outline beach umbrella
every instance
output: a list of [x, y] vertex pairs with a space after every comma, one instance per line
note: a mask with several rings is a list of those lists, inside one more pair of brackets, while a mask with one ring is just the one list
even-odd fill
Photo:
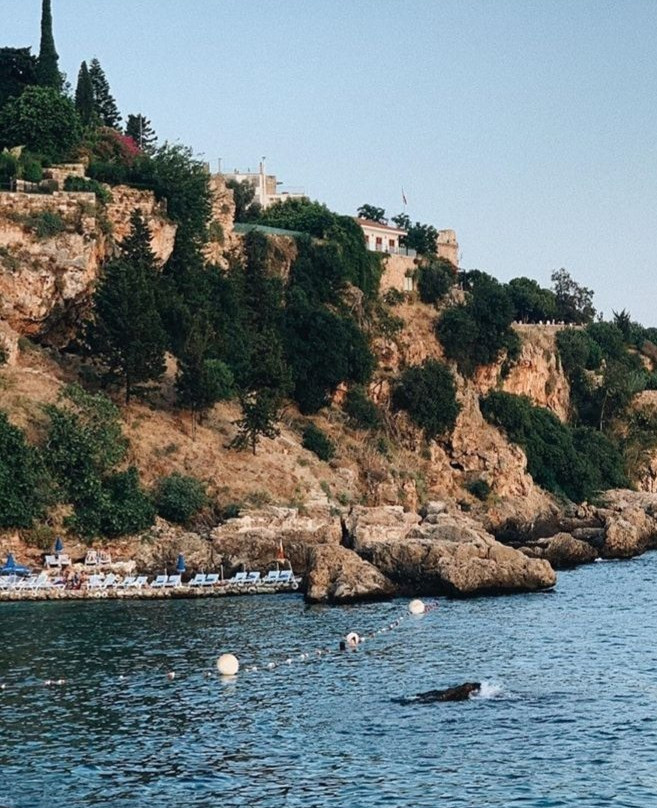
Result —
[[177, 564], [176, 568], [177, 572], [181, 574], [186, 571], [184, 556], [181, 552], [178, 556]]
[[0, 574], [7, 575], [11, 575], [26, 576], [30, 574], [30, 570], [28, 567], [16, 563], [13, 553], [9, 552], [4, 566], [0, 570]]
[[55, 543], [54, 550], [56, 553], [60, 553], [63, 549], [63, 544], [62, 540], [60, 536], [58, 536]]

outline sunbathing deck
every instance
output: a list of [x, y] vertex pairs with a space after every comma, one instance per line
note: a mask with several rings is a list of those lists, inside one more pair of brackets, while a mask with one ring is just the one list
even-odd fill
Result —
[[115, 581], [110, 579], [109, 584], [93, 580], [94, 575], [86, 585], [79, 589], [68, 589], [41, 578], [30, 585], [7, 587], [0, 586], [0, 602], [34, 601], [89, 600], [107, 599], [134, 600], [183, 598], [206, 598], [260, 594], [269, 594], [297, 591], [300, 579], [291, 576], [287, 579], [248, 578], [248, 573], [243, 578], [239, 572], [236, 578], [221, 582], [212, 574], [205, 576], [198, 575], [188, 583], [183, 584], [178, 576], [158, 576], [152, 582], [148, 583], [145, 576]]

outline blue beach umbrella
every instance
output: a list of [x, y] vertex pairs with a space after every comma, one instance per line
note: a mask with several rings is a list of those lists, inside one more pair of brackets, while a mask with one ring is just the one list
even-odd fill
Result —
[[60, 536], [57, 536], [55, 544], [54, 549], [56, 553], [60, 553], [63, 549], [63, 544], [62, 540]]
[[177, 565], [176, 568], [177, 572], [181, 574], [185, 572], [186, 570], [184, 556], [182, 553], [178, 555]]
[[30, 574], [30, 570], [25, 566], [16, 563], [13, 553], [9, 552], [4, 566], [0, 570], [0, 574], [7, 575], [12, 575], [25, 576]]

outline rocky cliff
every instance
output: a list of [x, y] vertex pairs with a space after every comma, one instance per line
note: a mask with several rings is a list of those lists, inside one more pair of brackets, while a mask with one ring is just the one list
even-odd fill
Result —
[[[166, 217], [164, 207], [158, 203], [151, 192], [118, 186], [111, 189], [111, 201], [105, 206], [98, 202], [94, 193], [62, 192], [46, 195], [27, 193], [0, 193], [0, 320], [4, 325], [0, 337], [8, 348], [15, 339], [13, 334], [38, 337], [49, 344], [64, 345], [70, 337], [71, 327], [85, 314], [100, 267], [128, 232], [130, 215], [135, 208], [141, 209], [151, 229], [153, 251], [163, 264], [172, 252], [176, 228]], [[10, 350], [10, 360], [16, 357]]]

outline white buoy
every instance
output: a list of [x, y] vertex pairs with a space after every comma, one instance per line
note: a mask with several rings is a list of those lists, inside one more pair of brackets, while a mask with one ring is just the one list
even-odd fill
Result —
[[360, 640], [359, 635], [355, 632], [351, 632], [346, 635], [345, 640], [347, 646], [351, 647], [355, 647], [359, 644]]
[[423, 601], [419, 599], [414, 599], [410, 601], [408, 608], [409, 612], [413, 615], [419, 615], [425, 613], [426, 607]]
[[171, 671], [167, 673], [167, 679], [171, 681], [173, 681], [176, 677], [176, 673], [173, 671]]
[[217, 669], [222, 676], [235, 676], [239, 670], [239, 661], [235, 655], [227, 653], [220, 656], [217, 661]]

